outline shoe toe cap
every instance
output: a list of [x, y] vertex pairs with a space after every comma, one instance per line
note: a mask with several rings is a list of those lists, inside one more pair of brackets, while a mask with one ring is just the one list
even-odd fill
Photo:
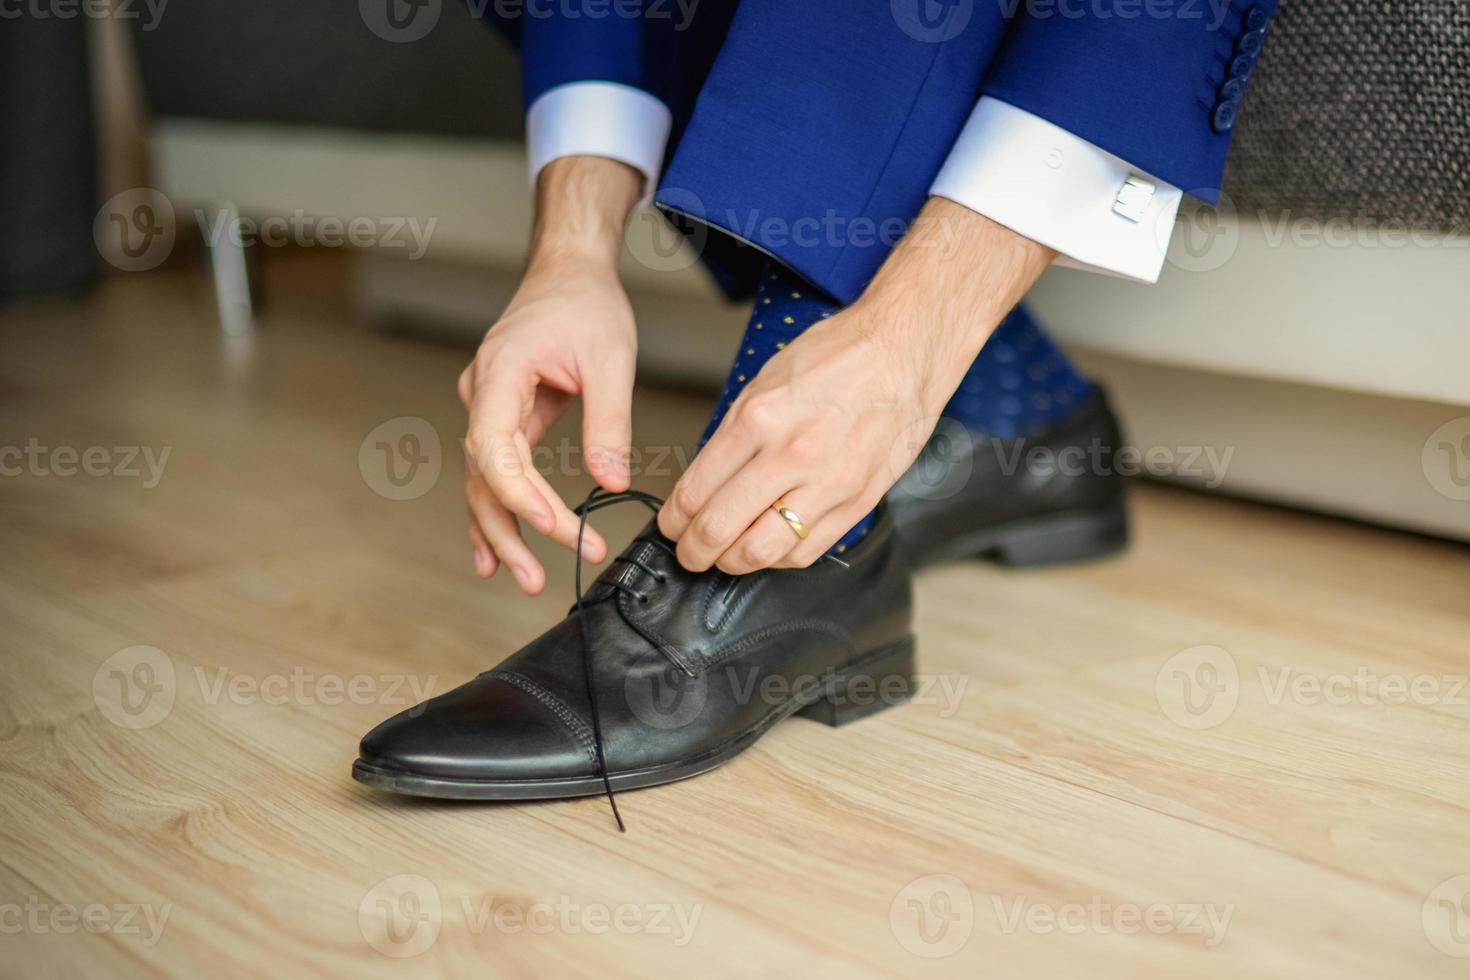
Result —
[[553, 696], [530, 683], [490, 673], [384, 721], [361, 739], [360, 761], [379, 770], [424, 777], [467, 780], [513, 780], [557, 778], [595, 774], [595, 754], [576, 716]]

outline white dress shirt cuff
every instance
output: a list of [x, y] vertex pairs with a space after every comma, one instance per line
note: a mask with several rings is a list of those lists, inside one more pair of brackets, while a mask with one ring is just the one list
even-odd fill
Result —
[[563, 84], [541, 94], [528, 109], [526, 122], [530, 183], [534, 190], [541, 169], [553, 160], [572, 155], [598, 156], [621, 161], [641, 171], [645, 177], [642, 205], [650, 199], [659, 176], [672, 121], [670, 110], [655, 96], [636, 88], [612, 82], [589, 81]]
[[1154, 283], [1160, 274], [1182, 196], [1180, 189], [1129, 166], [1127, 162], [1037, 116], [989, 96], [981, 97], [929, 192], [954, 201], [1060, 253], [1057, 263]]

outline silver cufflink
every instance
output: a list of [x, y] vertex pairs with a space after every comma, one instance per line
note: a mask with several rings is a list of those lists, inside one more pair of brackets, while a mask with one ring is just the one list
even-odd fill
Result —
[[1112, 211], [1128, 220], [1136, 223], [1142, 220], [1146, 213], [1156, 190], [1156, 184], [1137, 175], [1130, 175], [1120, 188], [1116, 196]]

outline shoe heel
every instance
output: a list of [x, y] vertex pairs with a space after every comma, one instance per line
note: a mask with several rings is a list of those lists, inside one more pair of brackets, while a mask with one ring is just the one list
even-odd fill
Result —
[[914, 638], [910, 636], [904, 640], [873, 652], [826, 678], [815, 701], [797, 712], [799, 716], [837, 727], [854, 722], [906, 701], [912, 696], [915, 686], [915, 653]]
[[998, 543], [995, 550], [996, 556], [1001, 563], [1012, 566], [1037, 566], [1082, 561], [1112, 554], [1124, 549], [1128, 541], [1127, 513], [1121, 505], [1090, 513], [1061, 515], [1016, 531]]

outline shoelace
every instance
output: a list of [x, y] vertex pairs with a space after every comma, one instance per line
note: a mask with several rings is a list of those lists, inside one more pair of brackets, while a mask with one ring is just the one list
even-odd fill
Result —
[[[589, 514], [608, 506], [635, 501], [644, 504], [656, 515], [664, 501], [655, 495], [635, 490], [611, 492], [597, 486], [573, 511], [579, 518], [574, 577], [575, 598], [574, 609], [578, 618], [581, 635], [581, 651], [586, 692], [589, 701], [598, 772], [619, 831], [627, 832], [616, 803], [607, 768], [598, 706], [594, 685], [594, 673], [585, 608], [587, 604], [582, 585], [583, 557], [582, 547]], [[632, 557], [621, 555], [612, 562], [633, 565], [654, 576], [659, 584], [667, 580], [665, 574]], [[628, 593], [641, 603], [648, 602], [648, 596], [613, 578], [609, 578], [610, 594]]]
[[[589, 515], [602, 508], [628, 502], [640, 502], [656, 515], [665, 501], [655, 495], [635, 490], [612, 492], [597, 486], [572, 512], [579, 517], [574, 577], [576, 597], [573, 609], [577, 615], [582, 642], [581, 649], [585, 687], [590, 709], [598, 773], [619, 831], [627, 831], [618, 809], [607, 768], [598, 706], [595, 694], [591, 644], [585, 612], [588, 603], [582, 587], [582, 546]], [[612, 565], [620, 563], [636, 567], [654, 577], [656, 584], [667, 582], [667, 574], [624, 553], [613, 559]], [[641, 603], [648, 602], [648, 595], [615, 578], [609, 578], [606, 583], [610, 589], [604, 598], [617, 594], [628, 594]], [[822, 557], [846, 568], [847, 563], [829, 553]], [[667, 544], [655, 539], [644, 538], [648, 542], [669, 551]]]

